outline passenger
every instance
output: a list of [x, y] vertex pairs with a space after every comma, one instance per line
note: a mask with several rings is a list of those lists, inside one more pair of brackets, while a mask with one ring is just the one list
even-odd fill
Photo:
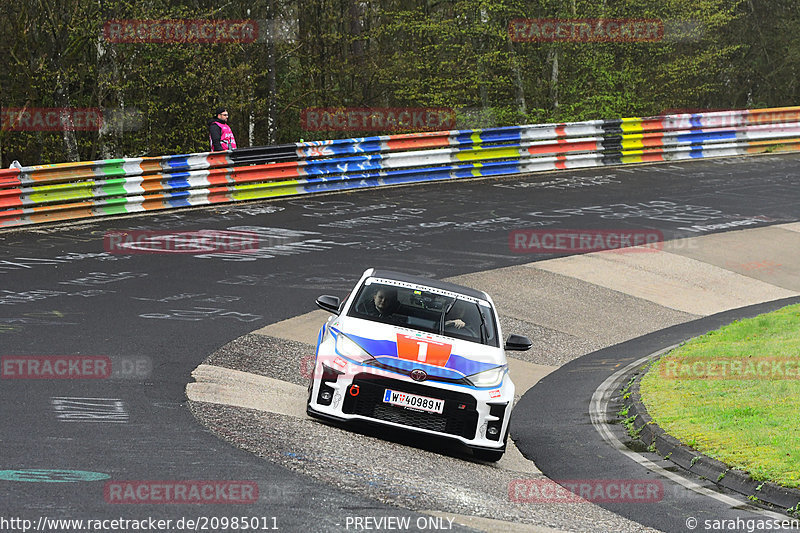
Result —
[[463, 329], [466, 325], [464, 318], [467, 308], [467, 304], [460, 300], [456, 300], [449, 311], [446, 315], [444, 325], [446, 329], [448, 328]]

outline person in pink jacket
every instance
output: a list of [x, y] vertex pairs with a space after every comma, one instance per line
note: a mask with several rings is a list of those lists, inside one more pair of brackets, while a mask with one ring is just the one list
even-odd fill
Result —
[[227, 108], [221, 107], [216, 110], [216, 118], [209, 120], [209, 133], [210, 137], [211, 151], [220, 151], [236, 149], [236, 143], [233, 132], [227, 122], [229, 114]]

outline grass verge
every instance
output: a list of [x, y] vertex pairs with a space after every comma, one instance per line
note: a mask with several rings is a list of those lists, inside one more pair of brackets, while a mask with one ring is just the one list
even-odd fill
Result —
[[689, 341], [658, 360], [641, 380], [640, 391], [642, 400], [655, 423], [685, 444], [734, 468], [746, 470], [756, 480], [769, 480], [788, 487], [800, 487], [800, 304], [750, 319], [737, 321], [720, 329]]

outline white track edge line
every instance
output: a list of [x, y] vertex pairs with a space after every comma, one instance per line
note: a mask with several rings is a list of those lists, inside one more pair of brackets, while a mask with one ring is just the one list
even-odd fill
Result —
[[676, 473], [668, 471], [640, 454], [629, 449], [612, 433], [605, 420], [610, 393], [613, 389], [614, 384], [624, 374], [636, 367], [667, 352], [678, 346], [676, 344], [641, 358], [631, 363], [610, 376], [597, 388], [592, 397], [589, 411], [592, 423], [595, 428], [604, 440], [621, 453], [648, 469], [701, 495], [713, 498], [732, 507], [764, 516], [774, 519], [784, 520], [790, 518], [785, 515], [766, 510], [760, 509], [727, 495], [714, 491]]

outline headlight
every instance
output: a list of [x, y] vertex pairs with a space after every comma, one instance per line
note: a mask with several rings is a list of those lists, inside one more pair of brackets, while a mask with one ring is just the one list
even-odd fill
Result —
[[492, 387], [501, 383], [506, 373], [507, 368], [505, 365], [498, 367], [468, 376], [468, 378], [473, 385], [477, 387]]
[[367, 352], [358, 344], [344, 334], [339, 332], [336, 337], [336, 350], [337, 354], [358, 362], [365, 362], [366, 360], [373, 359], [372, 355]]

